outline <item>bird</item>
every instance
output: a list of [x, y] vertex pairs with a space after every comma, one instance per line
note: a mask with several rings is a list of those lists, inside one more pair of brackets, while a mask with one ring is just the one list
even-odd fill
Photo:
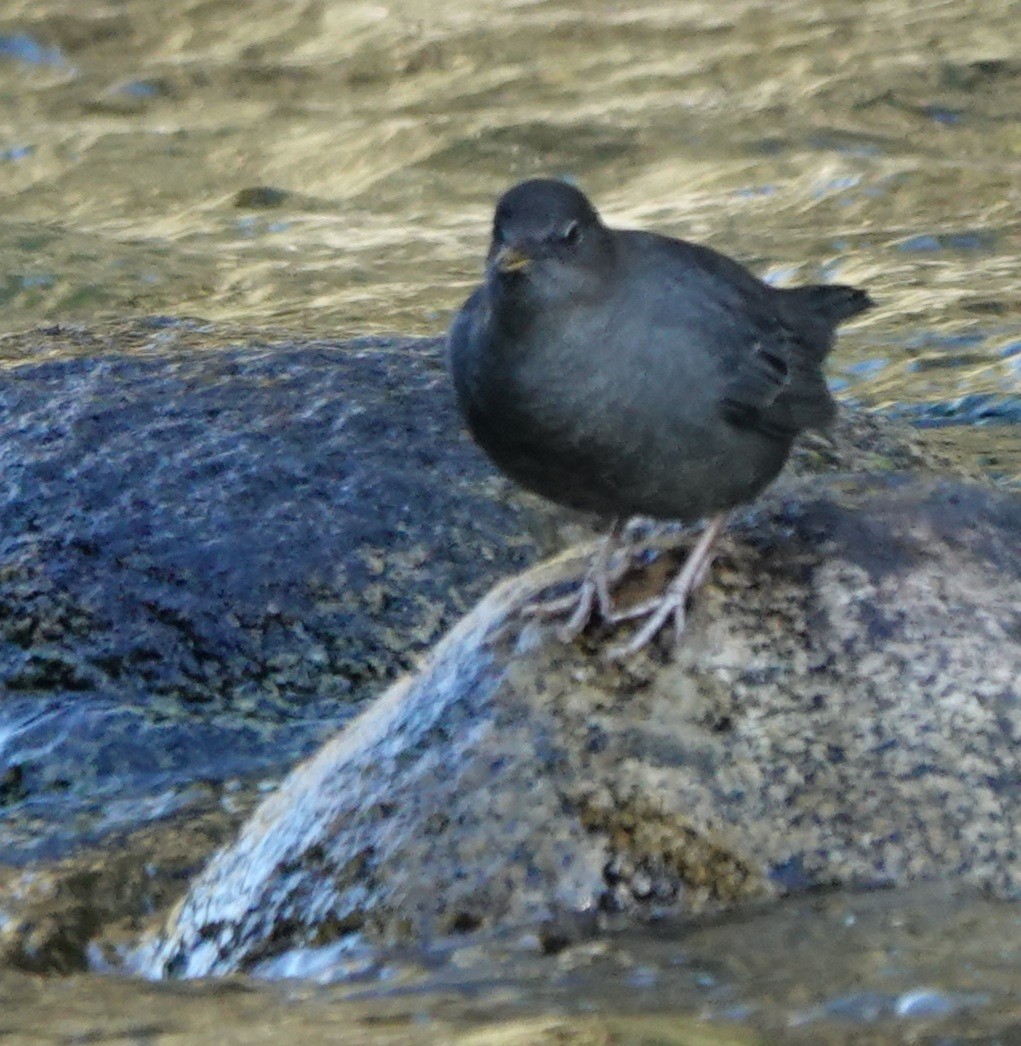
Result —
[[[829, 427], [836, 409], [822, 370], [839, 324], [874, 305], [866, 291], [842, 284], [777, 287], [764, 282], [736, 260], [709, 247], [653, 232], [608, 227], [585, 192], [565, 180], [535, 177], [512, 186], [497, 201], [483, 279], [456, 314], [447, 333], [446, 355], [457, 403], [469, 433], [500, 471], [528, 490], [561, 505], [613, 520], [576, 593], [540, 606], [539, 612], [570, 613], [560, 632], [565, 640], [580, 634], [596, 613], [609, 623], [645, 617], [630, 641], [612, 650], [615, 659], [639, 652], [672, 620], [677, 641], [683, 633], [688, 600], [708, 574], [714, 544], [732, 510], [755, 499], [781, 472], [799, 432]], [[709, 521], [679, 572], [654, 599], [622, 611], [615, 607], [610, 589], [624, 573], [609, 568], [627, 520], [635, 516], [689, 523]]]

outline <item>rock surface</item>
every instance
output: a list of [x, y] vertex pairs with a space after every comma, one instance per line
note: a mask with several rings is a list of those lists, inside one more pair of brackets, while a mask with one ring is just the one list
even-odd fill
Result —
[[[539, 505], [523, 503], [464, 437], [452, 405], [437, 343], [396, 338], [298, 344], [284, 333], [227, 329], [194, 321], [155, 318], [89, 329], [58, 327], [0, 338], [0, 444], [6, 484], [0, 496], [0, 840], [6, 861], [29, 866], [2, 870], [0, 962], [35, 971], [84, 969], [101, 941], [111, 960], [149, 914], [179, 895], [186, 876], [226, 837], [260, 791], [408, 667], [492, 582], [578, 536], [579, 525]], [[789, 473], [925, 470], [933, 460], [917, 438], [868, 414], [843, 411], [834, 442], [801, 445]], [[436, 923], [466, 929], [477, 916], [446, 907]], [[607, 874], [624, 883], [630, 873], [623, 863]], [[652, 878], [638, 874], [639, 894]]]
[[494, 473], [461, 433], [436, 341], [369, 338], [349, 343], [310, 343], [159, 318], [95, 331], [59, 328], [3, 338], [0, 347], [0, 446], [4, 483], [0, 496], [0, 843], [8, 860], [64, 853], [80, 842], [187, 807], [190, 787], [257, 773], [279, 775], [337, 729], [360, 702], [407, 668], [497, 577], [520, 568], [537, 554], [520, 502], [494, 497]]
[[[608, 638], [597, 630], [569, 647], [518, 612], [527, 601], [578, 577], [586, 549], [575, 549], [495, 588], [436, 648], [420, 672], [395, 684], [266, 800], [232, 845], [215, 857], [139, 964], [148, 975], [203, 975], [249, 968], [290, 949], [317, 947], [345, 937], [388, 944], [499, 925], [557, 926], [615, 911], [631, 918], [688, 912], [827, 885], [901, 884], [943, 878], [981, 885], [1013, 897], [1021, 892], [1021, 766], [1021, 499], [958, 483], [876, 476], [805, 482], [768, 497], [725, 539], [711, 580], [697, 596], [685, 640], [670, 658], [655, 651], [621, 668], [599, 658]], [[657, 584], [676, 557], [664, 551], [629, 580], [633, 599]]]

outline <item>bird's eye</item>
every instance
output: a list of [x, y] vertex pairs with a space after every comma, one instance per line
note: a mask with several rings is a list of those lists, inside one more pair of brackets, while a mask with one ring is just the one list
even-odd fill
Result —
[[576, 220], [572, 220], [560, 229], [559, 233], [559, 237], [562, 242], [567, 245], [573, 245], [578, 242], [581, 232], [581, 228], [580, 223]]

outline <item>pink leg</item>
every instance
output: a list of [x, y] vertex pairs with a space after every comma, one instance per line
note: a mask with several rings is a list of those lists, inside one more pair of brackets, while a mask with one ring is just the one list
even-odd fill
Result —
[[612, 554], [622, 534], [625, 521], [616, 518], [592, 561], [578, 591], [562, 598], [527, 607], [525, 611], [530, 616], [553, 617], [570, 610], [570, 615], [558, 633], [563, 642], [569, 641], [578, 635], [585, 627], [596, 609], [606, 621], [615, 621], [615, 612], [610, 594], [610, 585], [620, 577], [627, 565], [611, 574], [609, 567]]
[[621, 660], [634, 654], [648, 644], [672, 617], [674, 624], [675, 642], [679, 640], [684, 631], [687, 602], [692, 592], [702, 584], [706, 577], [712, 561], [712, 546], [725, 526], [727, 515], [721, 514], [710, 521], [681, 569], [665, 590], [662, 595], [653, 600], [624, 612], [621, 616], [641, 616], [643, 612], [649, 614], [648, 619], [628, 642], [612, 649], [607, 653], [611, 660]]

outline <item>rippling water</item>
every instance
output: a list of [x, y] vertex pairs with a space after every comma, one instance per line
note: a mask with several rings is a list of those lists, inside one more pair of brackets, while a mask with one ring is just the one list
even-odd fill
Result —
[[846, 3], [668, 0], [658, 3], [415, 0], [389, 5], [335, 0], [78, 4], [65, 0], [8, 0], [0, 18], [0, 330], [137, 312], [185, 313], [344, 335], [382, 331], [439, 332], [479, 271], [494, 196], [515, 179], [544, 172], [574, 177], [594, 195], [609, 219], [707, 241], [780, 281], [835, 279], [866, 284], [883, 306], [846, 333], [831, 374], [837, 387], [874, 405], [898, 407], [932, 424], [1021, 418], [1021, 209], [1021, 21], [1011, 0]]

